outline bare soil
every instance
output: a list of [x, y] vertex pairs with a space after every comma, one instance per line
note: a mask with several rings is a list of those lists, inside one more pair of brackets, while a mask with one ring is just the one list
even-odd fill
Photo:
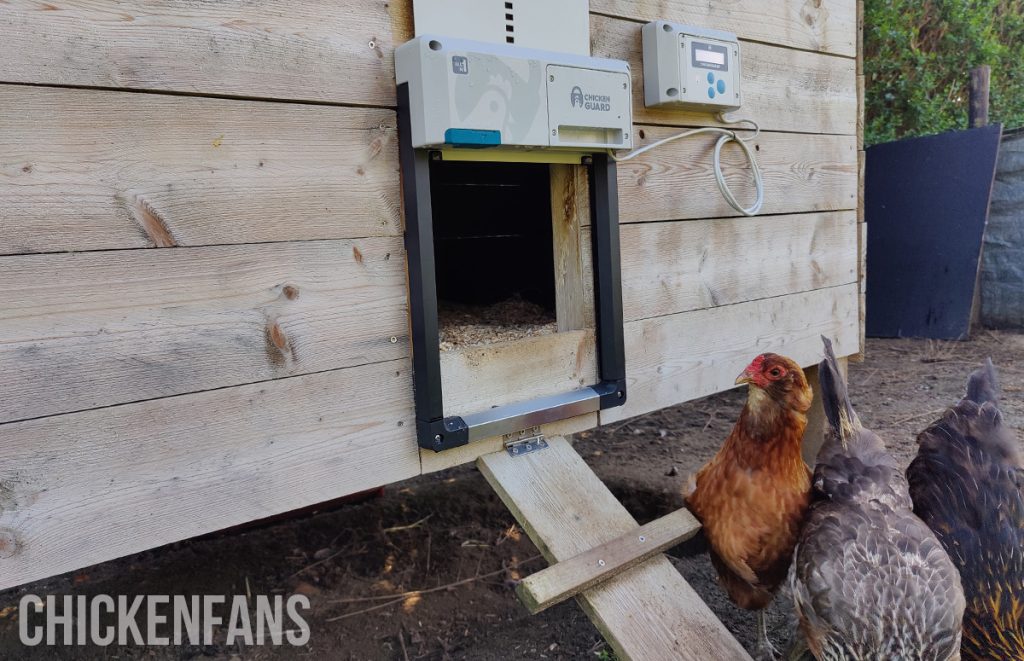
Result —
[[[516, 579], [545, 566], [532, 544], [472, 465], [388, 486], [382, 496], [289, 520], [179, 543], [0, 593], [0, 658], [241, 659], [581, 659], [612, 658], [600, 635], [573, 601], [530, 617], [512, 593]], [[16, 605], [21, 594], [246, 594], [289, 594], [297, 591], [310, 595], [312, 638], [305, 648], [178, 647], [158, 648], [23, 648], [18, 641]], [[850, 366], [850, 391], [863, 421], [881, 434], [895, 455], [908, 464], [915, 451], [914, 437], [918, 431], [961, 395], [966, 374], [990, 354], [1002, 373], [1006, 420], [1014, 429], [1024, 429], [1024, 335], [984, 332], [970, 342], [938, 343], [914, 340], [868, 340], [867, 361]], [[743, 393], [735, 390], [578, 435], [575, 447], [641, 523], [682, 506], [680, 492], [688, 476], [716, 451], [742, 407]], [[750, 648], [754, 617], [732, 606], [719, 588], [700, 540], [670, 550], [672, 561], [732, 631]], [[784, 645], [793, 627], [786, 598], [780, 594], [768, 614], [775, 644]], [[410, 590], [422, 590], [420, 595], [392, 597]]]

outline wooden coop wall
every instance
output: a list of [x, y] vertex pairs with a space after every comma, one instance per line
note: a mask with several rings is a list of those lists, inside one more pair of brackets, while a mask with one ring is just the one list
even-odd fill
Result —
[[[441, 454], [420, 453], [415, 442], [392, 51], [412, 35], [410, 0], [129, 1], [114, 3], [11, 0], [0, 4], [0, 369], [0, 587], [6, 587], [443, 468], [497, 448], [496, 440]], [[820, 333], [835, 337], [840, 356], [859, 352], [863, 313], [863, 224], [859, 224], [860, 102], [858, 7], [854, 0], [591, 0], [593, 55], [628, 59], [634, 76], [635, 141], [641, 145], [685, 127], [713, 123], [711, 116], [643, 109], [640, 26], [659, 18], [737, 32], [744, 44], [743, 115], [758, 120], [764, 132], [756, 143], [767, 190], [762, 216], [739, 219], [720, 197], [710, 170], [710, 136], [680, 141], [619, 166], [629, 403], [602, 415], [600, 423], [617, 420], [725, 389], [754, 352], [779, 349], [808, 365], [820, 358]], [[593, 332], [563, 309], [558, 322], [570, 331], [516, 343], [445, 353], [445, 377], [452, 410], [490, 404], [512, 385], [536, 394], [594, 380]], [[557, 271], [560, 282], [587, 282], [589, 230], [567, 220], [585, 215], [585, 182], [567, 165], [553, 176], [554, 218], [566, 218]], [[548, 426], [547, 433], [571, 432], [598, 424], [596, 413]], [[746, 172], [732, 167], [728, 179], [744, 200], [750, 192]], [[476, 369], [484, 361], [504, 376], [481, 382]], [[742, 163], [736, 151], [727, 149], [726, 166]]]

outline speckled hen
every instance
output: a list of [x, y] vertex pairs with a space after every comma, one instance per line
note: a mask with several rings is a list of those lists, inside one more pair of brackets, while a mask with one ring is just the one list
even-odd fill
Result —
[[989, 361], [969, 377], [966, 397], [918, 436], [919, 452], [907, 471], [915, 512], [932, 528], [959, 570], [967, 601], [963, 625], [962, 658], [966, 660], [1024, 659], [1024, 502], [1021, 491], [1024, 480], [1015, 440], [1003, 424], [998, 404], [998, 386], [994, 365]]
[[837, 366], [830, 342], [825, 338], [826, 358], [819, 366], [820, 389], [827, 421], [825, 442], [818, 457], [813, 479], [814, 497], [795, 555], [791, 581], [796, 612], [810, 652], [819, 660], [942, 660], [959, 658], [961, 622], [965, 604], [957, 570], [933, 533], [913, 512], [907, 481], [880, 438], [861, 424], [849, 401], [846, 386]]

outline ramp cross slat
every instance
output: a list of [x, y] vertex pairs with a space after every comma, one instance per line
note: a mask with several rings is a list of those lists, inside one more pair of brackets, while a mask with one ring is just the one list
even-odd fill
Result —
[[700, 524], [687, 509], [681, 509], [636, 528], [620, 537], [568, 559], [560, 561], [523, 579], [517, 587], [517, 594], [529, 611], [534, 614], [567, 599], [659, 554], [663, 551], [690, 538], [700, 530]]
[[[550, 563], [569, 559], [636, 529], [639, 525], [563, 438], [552, 438], [546, 450], [513, 457], [502, 451], [478, 458], [480, 470]], [[747, 653], [665, 557], [658, 555], [578, 595], [578, 601], [620, 659], [665, 660], [749, 659]]]

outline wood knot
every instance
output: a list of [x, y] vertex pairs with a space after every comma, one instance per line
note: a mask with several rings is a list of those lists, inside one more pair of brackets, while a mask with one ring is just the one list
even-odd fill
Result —
[[268, 358], [273, 365], [279, 367], [285, 366], [289, 361], [293, 361], [297, 359], [295, 349], [292, 345], [287, 335], [276, 320], [269, 320], [267, 324], [265, 333], [266, 345], [266, 351]]
[[133, 201], [135, 203], [129, 205], [129, 210], [149, 241], [156, 247], [164, 248], [177, 246], [177, 242], [166, 222], [148, 200], [140, 196], [136, 196]]
[[269, 338], [273, 344], [278, 350], [283, 352], [287, 347], [287, 338], [279, 324], [273, 322], [268, 327]]
[[299, 290], [297, 287], [290, 285], [285, 285], [281, 291], [288, 300], [296, 300], [299, 296]]
[[32, 164], [26, 164], [21, 168], [22, 172], [26, 173], [30, 173], [34, 170]]
[[17, 555], [20, 550], [20, 544], [16, 536], [12, 530], [8, 529], [0, 529], [0, 558], [6, 559]]
[[361, 252], [357, 246], [353, 246], [352, 250], [353, 252], [353, 256], [355, 260], [358, 264], [363, 264], [363, 256]]
[[823, 0], [807, 0], [801, 9], [800, 14], [807, 25], [813, 28], [817, 25], [824, 25], [828, 22], [829, 14], [827, 8], [823, 7]]
[[382, 150], [383, 146], [383, 140], [379, 137], [372, 139], [369, 145], [369, 160], [371, 160], [380, 154]]

